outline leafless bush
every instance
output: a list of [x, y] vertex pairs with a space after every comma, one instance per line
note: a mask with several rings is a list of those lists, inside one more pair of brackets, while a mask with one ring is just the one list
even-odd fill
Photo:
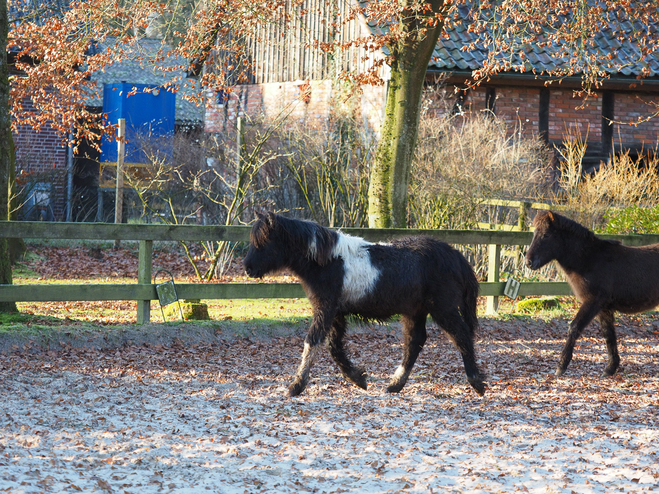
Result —
[[337, 96], [328, 122], [321, 127], [297, 124], [288, 126], [279, 134], [279, 143], [282, 150], [280, 164], [295, 185], [295, 190], [289, 190], [289, 195], [296, 195], [301, 201], [301, 207], [307, 215], [320, 223], [331, 227], [340, 226], [365, 226], [367, 222], [367, 199], [369, 164], [375, 144], [373, 136], [368, 133], [356, 113], [356, 102], [354, 94], [346, 91], [346, 94]]
[[[276, 153], [268, 150], [267, 145], [275, 131], [283, 123], [281, 119], [261, 125], [248, 125], [245, 131], [230, 136], [180, 134], [175, 136], [171, 153], [163, 153], [164, 146], [172, 143], [153, 136], [140, 136], [140, 146], [146, 157], [146, 165], [136, 170], [129, 170], [126, 175], [126, 182], [136, 193], [143, 209], [142, 217], [169, 224], [182, 224], [186, 223], [231, 225], [241, 223], [243, 214], [255, 204], [261, 204], [266, 193], [261, 187], [259, 176], [263, 168], [276, 158]], [[229, 242], [202, 242], [203, 256], [195, 255], [185, 241], [181, 243], [198, 277], [208, 280], [221, 275], [233, 256], [235, 245]], [[209, 262], [209, 266], [202, 274], [197, 261], [201, 257]]]
[[602, 162], [595, 172], [585, 174], [583, 170], [583, 159], [586, 153], [587, 139], [577, 134], [566, 134], [560, 147], [558, 149], [561, 155], [558, 177], [558, 189], [552, 194], [548, 195], [547, 200], [557, 205], [572, 218], [590, 228], [598, 228], [603, 226], [604, 216], [612, 208], [618, 209], [640, 204], [654, 205], [659, 189], [657, 173], [659, 161], [654, 154], [633, 159], [627, 151], [613, 156], [609, 163]]
[[419, 227], [430, 228], [474, 228], [480, 221], [501, 222], [501, 218], [493, 217], [494, 209], [484, 219], [483, 201], [489, 199], [511, 199], [516, 200], [539, 199], [550, 186], [549, 155], [546, 146], [538, 139], [523, 139], [517, 132], [513, 132], [501, 121], [491, 114], [478, 114], [469, 116], [454, 115], [437, 118], [422, 119], [412, 177], [410, 205], [412, 223]]

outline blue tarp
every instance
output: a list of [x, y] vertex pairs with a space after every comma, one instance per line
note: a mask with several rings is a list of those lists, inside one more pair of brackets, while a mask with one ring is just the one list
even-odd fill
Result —
[[[148, 161], [141, 145], [146, 140], [158, 140], [158, 150], [171, 157], [171, 139], [166, 138], [174, 136], [175, 114], [175, 93], [153, 85], [125, 83], [104, 84], [103, 113], [107, 115], [107, 121], [111, 124], [117, 124], [120, 118], [124, 118], [126, 122], [126, 152], [124, 161], [127, 166], [144, 164]], [[101, 164], [117, 164], [117, 141], [104, 135], [101, 144]]]

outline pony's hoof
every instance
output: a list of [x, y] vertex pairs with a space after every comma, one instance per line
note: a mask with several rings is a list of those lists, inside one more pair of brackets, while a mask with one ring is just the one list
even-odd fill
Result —
[[477, 393], [480, 396], [484, 396], [486, 388], [485, 384], [479, 379], [468, 379], [468, 381], [473, 388]]
[[605, 368], [603, 375], [601, 376], [604, 377], [611, 377], [615, 375], [618, 369], [617, 367], [612, 368], [610, 367]]
[[555, 370], [555, 375], [556, 377], [560, 377], [565, 373], [566, 369], [565, 369], [560, 368], [560, 367]]
[[386, 392], [389, 393], [397, 393], [401, 391], [404, 386], [404, 383], [392, 383], [387, 387]]
[[362, 369], [358, 369], [353, 375], [349, 376], [349, 380], [357, 386], [362, 389], [367, 390], [367, 373]]
[[288, 388], [287, 395], [290, 397], [294, 397], [300, 395], [304, 390], [306, 386], [302, 383], [298, 382], [293, 382]]

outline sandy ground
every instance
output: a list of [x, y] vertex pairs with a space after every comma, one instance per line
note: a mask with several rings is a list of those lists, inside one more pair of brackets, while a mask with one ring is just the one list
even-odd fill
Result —
[[401, 356], [397, 329], [377, 326], [350, 334], [349, 351], [370, 372], [368, 392], [346, 383], [324, 351], [312, 372], [310, 387], [297, 399], [284, 398], [284, 391], [298, 363], [303, 340], [299, 335], [264, 338], [228, 337], [218, 323], [215, 339], [187, 345], [184, 332], [174, 345], [135, 344], [103, 349], [68, 347], [47, 351], [17, 349], [0, 355], [0, 492], [199, 493], [315, 492], [326, 493], [436, 492], [485, 493], [507, 492], [562, 493], [659, 492], [659, 351], [656, 316], [625, 318], [619, 332], [623, 368], [615, 378], [600, 378], [607, 356], [596, 326], [588, 329], [564, 378], [551, 376], [566, 330], [566, 320], [483, 320], [477, 348], [482, 369], [488, 374], [488, 392], [480, 399], [467, 384], [458, 354], [440, 331], [434, 329], [406, 387], [398, 396], [383, 392]]

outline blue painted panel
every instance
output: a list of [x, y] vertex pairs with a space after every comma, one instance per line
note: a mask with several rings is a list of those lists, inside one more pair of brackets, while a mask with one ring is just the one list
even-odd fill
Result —
[[[175, 121], [175, 93], [160, 88], [154, 85], [124, 83], [104, 84], [103, 113], [107, 115], [107, 121], [111, 124], [117, 124], [120, 117], [126, 119], [126, 154], [124, 160], [126, 164], [146, 164], [146, 158], [139, 141], [150, 136], [160, 140], [169, 136], [173, 137]], [[104, 136], [101, 143], [101, 163], [117, 163], [117, 141]], [[161, 144], [157, 147], [160, 151], [171, 157], [171, 145]], [[143, 136], [138, 140], [137, 135]], [[171, 140], [165, 139], [170, 144]]]

